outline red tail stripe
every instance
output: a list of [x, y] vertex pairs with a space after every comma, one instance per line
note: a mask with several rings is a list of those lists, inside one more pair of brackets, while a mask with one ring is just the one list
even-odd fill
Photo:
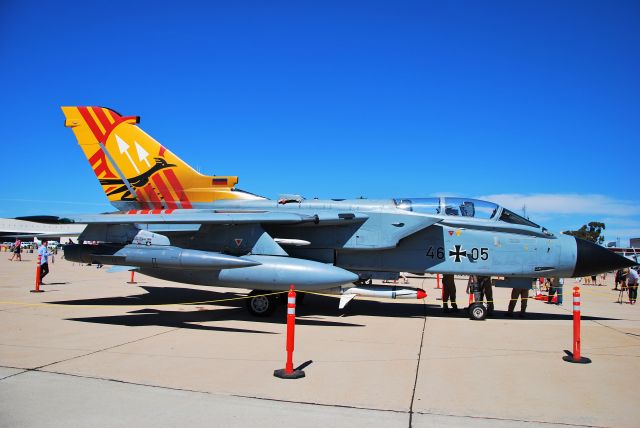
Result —
[[155, 174], [150, 178], [155, 184], [166, 203], [168, 208], [173, 209], [177, 208], [177, 204], [174, 202], [174, 198], [171, 194], [165, 183], [159, 174]]
[[104, 134], [100, 130], [93, 118], [86, 107], [78, 107], [78, 109], [81, 114], [95, 137], [99, 142], [103, 142]]
[[116, 178], [116, 176], [109, 168], [107, 159], [102, 145], [100, 145], [100, 148], [88, 159], [91, 166], [95, 173], [97, 178]]
[[175, 209], [167, 209], [169, 210], [165, 210], [164, 213], [165, 214], [172, 214], [174, 210]]
[[[121, 123], [130, 120], [137, 118], [134, 116], [123, 117], [113, 112], [105, 112], [105, 108], [97, 107], [87, 107], [79, 106], [77, 107], [96, 139], [100, 142], [105, 143], [108, 137], [115, 127]], [[96, 122], [89, 111], [88, 108], [91, 108], [94, 113], [102, 125], [105, 129], [105, 134], [100, 130]], [[106, 115], [107, 113], [114, 121], [112, 124]]]
[[[113, 113], [109, 110], [107, 109], [105, 109], [103, 110], [106, 116], [111, 119], [110, 122], [116, 122], [116, 118], [115, 118]], [[119, 117], [121, 116], [117, 115], [115, 116]]]
[[174, 191], [178, 196], [180, 202], [182, 206], [182, 208], [191, 209], [192, 206], [184, 190], [179, 181], [174, 173], [171, 169], [166, 169], [162, 171], [168, 180]]
[[93, 112], [101, 123], [104, 129], [107, 130], [107, 134], [109, 133], [108, 132], [112, 126], [112, 124], [108, 119], [105, 114], [103, 108], [97, 107], [92, 107]]
[[161, 209], [163, 208], [159, 198], [157, 194], [151, 184], [147, 184], [144, 188], [144, 189], [150, 200], [152, 204], [154, 209]]

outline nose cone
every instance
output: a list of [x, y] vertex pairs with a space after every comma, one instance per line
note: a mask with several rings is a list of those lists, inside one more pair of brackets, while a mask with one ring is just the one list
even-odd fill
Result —
[[601, 246], [580, 238], [575, 238], [577, 249], [575, 268], [572, 277], [577, 277], [588, 276], [632, 266], [636, 264], [633, 261], [615, 253]]

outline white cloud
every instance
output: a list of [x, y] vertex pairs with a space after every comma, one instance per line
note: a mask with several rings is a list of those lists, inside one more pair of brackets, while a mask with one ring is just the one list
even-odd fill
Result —
[[608, 226], [612, 226], [620, 228], [640, 228], [640, 220], [635, 218], [611, 217], [607, 217], [600, 220]]
[[640, 204], [636, 202], [614, 199], [605, 195], [593, 194], [582, 195], [578, 194], [495, 194], [478, 196], [478, 199], [488, 200], [519, 212], [524, 204], [528, 213], [537, 214], [585, 214], [628, 217], [640, 215]]

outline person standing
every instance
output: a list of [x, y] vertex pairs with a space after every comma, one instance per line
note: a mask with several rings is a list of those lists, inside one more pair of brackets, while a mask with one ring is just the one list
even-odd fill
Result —
[[42, 243], [38, 249], [38, 254], [40, 257], [40, 284], [45, 285], [42, 280], [49, 273], [48, 262], [48, 257], [52, 255], [48, 250], [46, 241]]
[[8, 260], [13, 261], [14, 257], [16, 258], [16, 261], [22, 261], [21, 258], [21, 245], [22, 243], [20, 239], [16, 239], [12, 251], [12, 255], [10, 259]]
[[444, 274], [442, 279], [443, 289], [443, 312], [449, 312], [448, 303], [450, 301], [452, 309], [456, 313], [458, 310], [456, 298], [456, 288], [455, 284], [454, 275], [450, 274]]
[[487, 315], [490, 316], [494, 313], [494, 306], [492, 286], [492, 282], [490, 276], [478, 276], [477, 278], [479, 286], [481, 292], [480, 299], [482, 302], [486, 297], [487, 305]]
[[562, 305], [563, 303], [563, 294], [564, 278], [557, 278], [556, 284], [557, 301], [556, 305]]
[[517, 303], [518, 297], [520, 297], [521, 303], [519, 318], [524, 318], [528, 301], [528, 288], [517, 288], [513, 287], [511, 294], [511, 298], [508, 306], [508, 310], [505, 316], [509, 317], [513, 317], [514, 310]]
[[630, 268], [627, 277], [627, 283], [629, 296], [629, 300], [632, 305], [636, 303], [637, 296], [638, 284], [640, 280], [640, 276], [639, 276], [637, 268]]

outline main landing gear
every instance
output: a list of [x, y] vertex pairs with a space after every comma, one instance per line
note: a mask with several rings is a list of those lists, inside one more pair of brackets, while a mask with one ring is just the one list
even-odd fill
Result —
[[272, 293], [271, 291], [255, 290], [248, 295], [252, 297], [246, 300], [246, 306], [248, 310], [252, 315], [260, 317], [266, 317], [271, 315], [275, 311], [277, 304], [277, 297], [280, 295], [267, 295]]
[[[281, 302], [286, 301], [287, 296], [286, 293], [282, 294], [271, 294], [275, 291], [258, 290], [254, 290], [248, 295], [252, 297], [246, 300], [246, 308], [252, 315], [260, 317], [267, 317], [272, 315]], [[303, 304], [305, 293], [298, 292], [296, 295], [296, 305], [299, 306]]]

